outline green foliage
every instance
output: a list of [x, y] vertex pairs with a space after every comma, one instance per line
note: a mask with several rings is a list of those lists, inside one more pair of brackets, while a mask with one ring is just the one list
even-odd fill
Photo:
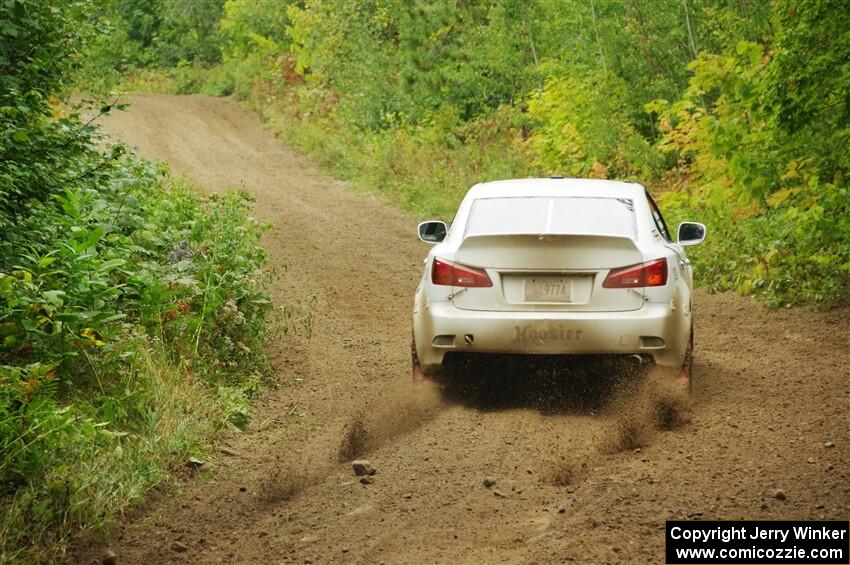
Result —
[[677, 157], [677, 174], [690, 178], [690, 196], [686, 205], [711, 218], [711, 225], [725, 237], [715, 238], [700, 255], [703, 277], [713, 288], [762, 295], [775, 306], [803, 302], [832, 302], [850, 293], [850, 228], [847, 180], [850, 167], [847, 155], [850, 115], [847, 94], [850, 83], [850, 35], [846, 32], [850, 17], [839, 3], [826, 3], [802, 7], [781, 5], [774, 12], [775, 39], [770, 51], [753, 42], [740, 41], [721, 54], [705, 54], [690, 65], [694, 74], [682, 98], [662, 113], [666, 131], [658, 148]]
[[180, 92], [233, 93], [252, 102], [285, 137], [339, 175], [379, 189], [416, 212], [448, 215], [466, 187], [484, 179], [532, 174], [564, 174], [640, 181], [660, 195], [674, 216], [706, 221], [711, 231], [707, 242], [697, 250], [698, 281], [712, 288], [755, 294], [775, 305], [838, 300], [850, 294], [847, 206], [850, 97], [850, 14], [839, 0], [812, 2], [728, 2], [724, 0], [566, 0], [439, 2], [388, 0], [353, 0], [264, 3], [227, 1], [219, 28], [224, 63], [212, 71], [195, 66], [159, 69], [172, 75], [171, 87]]
[[[91, 7], [82, 2], [69, 2], [61, 11], [48, 3], [23, 0], [11, 0], [0, 5], [0, 211], [7, 213], [12, 211], [25, 212], [22, 208], [30, 198], [45, 198], [88, 171], [79, 167], [78, 157], [97, 151], [86, 143], [93, 134], [92, 127], [82, 123], [74, 116], [55, 116], [51, 97], [62, 89], [70, 72], [75, 68], [84, 42], [89, 37], [83, 22]], [[0, 230], [11, 218], [0, 212]]]
[[147, 489], [164, 479], [168, 468], [184, 462], [188, 454], [199, 455], [224, 415], [224, 404], [172, 364], [145, 335], [127, 333], [123, 347], [125, 357], [102, 381], [106, 394], [83, 389], [69, 400], [50, 392], [51, 368], [35, 364], [22, 368], [3, 367], [2, 376], [2, 421], [0, 425], [0, 447], [4, 455], [0, 528], [0, 554], [4, 562], [46, 562], [58, 557], [66, 544], [83, 531], [98, 527], [112, 516], [138, 502]]
[[[156, 432], [170, 443], [185, 443], [168, 449], [150, 447], [150, 458], [143, 470], [127, 464], [124, 481], [137, 483], [137, 491], [161, 478], [163, 468], [185, 449], [197, 447], [215, 427], [246, 424], [246, 395], [253, 394], [264, 365], [261, 344], [269, 301], [261, 288], [264, 253], [258, 241], [262, 228], [246, 216], [246, 197], [233, 193], [203, 199], [181, 182], [163, 183], [149, 164], [126, 160], [105, 185], [67, 192], [46, 203], [32, 203], [33, 214], [22, 220], [4, 241], [0, 254], [8, 268], [0, 269], [0, 364], [3, 467], [0, 471], [0, 497], [26, 491], [53, 510], [35, 520], [48, 536], [55, 532], [47, 526], [60, 523], [63, 534], [104, 519], [109, 511], [82, 513], [47, 492], [54, 469], [80, 457], [99, 456], [114, 458], [119, 444], [128, 449]], [[142, 359], [158, 356], [158, 387], [170, 387], [169, 378], [186, 383], [179, 391], [203, 405], [200, 412], [185, 422], [187, 428], [160, 430], [151, 418], [164, 411], [168, 418], [186, 418], [182, 413], [171, 414], [162, 402], [175, 402], [149, 389]], [[19, 537], [26, 527], [5, 538], [4, 547], [49, 544], [49, 538]], [[24, 516], [40, 510], [17, 508], [22, 500], [16, 496], [0, 503]], [[83, 480], [70, 474], [68, 481]], [[72, 521], [67, 512], [78, 512]]]
[[0, 266], [0, 560], [43, 561], [58, 556], [72, 535], [99, 525], [140, 498], [142, 493], [165, 476], [167, 469], [189, 453], [199, 454], [216, 429], [247, 424], [249, 397], [256, 392], [265, 363], [262, 348], [265, 320], [270, 308], [261, 270], [266, 255], [258, 241], [263, 228], [248, 216], [250, 198], [237, 192], [203, 197], [181, 180], [170, 179], [165, 170], [126, 154], [125, 147], [102, 136], [94, 123], [99, 116], [124, 107], [110, 102], [83, 110], [95, 117], [84, 122], [78, 111], [60, 100], [84, 42], [99, 30], [87, 24], [93, 8], [88, 2], [52, 3], [45, 0], [12, 0], [0, 6], [2, 43], [0, 54]]
[[3, 322], [5, 345], [0, 355], [24, 359], [55, 355], [72, 363], [90, 347], [101, 347], [129, 320], [143, 325], [148, 333], [179, 349], [174, 354], [197, 356], [200, 347], [204, 353], [221, 354], [235, 363], [240, 360], [240, 352], [256, 344], [243, 341], [258, 333], [268, 301], [258, 288], [264, 255], [258, 243], [259, 225], [246, 218], [246, 196], [234, 194], [210, 197], [205, 202], [179, 181], [164, 189], [152, 166], [127, 159], [112, 171], [103, 184], [70, 189], [46, 202], [30, 202], [31, 215], [18, 219], [15, 228], [6, 233], [0, 248], [0, 297], [0, 318]]
[[847, 182], [847, 172], [850, 168], [850, 154], [847, 150], [850, 143], [850, 29], [850, 14], [845, 3], [837, 0], [798, 4], [785, 1], [775, 12], [776, 36], [774, 42], [774, 52], [768, 71], [767, 103], [775, 110], [778, 128], [793, 138], [799, 152], [804, 149], [814, 154], [816, 160], [814, 166], [825, 176], [840, 182]]
[[76, 75], [76, 81], [88, 92], [105, 92], [125, 75], [142, 68], [153, 66], [173, 67], [179, 65], [206, 67], [221, 61], [219, 21], [224, 13], [224, 0], [197, 0], [185, 1], [163, 0], [78, 0], [90, 8], [94, 6], [84, 27], [92, 30], [92, 38], [80, 71]]
[[61, 10], [47, 2], [35, 2], [27, 0], [9, 0], [0, 5], [0, 81], [0, 106], [5, 127], [6, 120], [19, 124], [36, 117], [45, 110], [49, 96], [57, 91], [67, 78], [67, 74], [75, 65], [87, 37], [87, 28], [81, 23], [91, 14], [91, 6], [83, 1], [68, 1]]
[[224, 4], [224, 13], [220, 22], [220, 32], [222, 36], [222, 47], [226, 58], [246, 58], [257, 52], [268, 53], [278, 50], [289, 43], [286, 31], [289, 21], [287, 13], [289, 2], [257, 2], [253, 0], [227, 0]]
[[297, 68], [312, 82], [339, 95], [335, 113], [344, 125], [364, 130], [386, 129], [400, 123], [417, 122], [446, 106], [453, 106], [463, 120], [474, 119], [517, 99], [534, 73], [535, 53], [531, 24], [537, 15], [534, 6], [512, 0], [497, 2], [471, 2], [455, 6], [447, 3], [407, 2], [384, 0], [366, 3], [350, 0], [333, 3], [317, 0], [289, 8], [291, 25], [288, 31], [297, 60]]
[[[492, 114], [505, 130], [516, 134], [499, 158], [525, 164], [503, 168], [502, 172], [540, 172], [637, 180], [660, 185], [673, 214], [706, 220], [713, 234], [697, 251], [698, 280], [716, 289], [731, 289], [764, 297], [771, 305], [834, 301], [850, 293], [846, 188], [848, 144], [848, 14], [837, 1], [800, 6], [788, 3], [734, 4], [706, 1], [670, 2], [557, 2], [468, 4], [451, 16], [441, 15], [442, 5], [401, 7], [382, 2], [343, 17], [359, 18], [354, 41], [340, 41], [337, 34], [346, 27], [334, 22], [329, 3], [317, 1], [291, 10], [293, 49], [311, 87], [296, 87], [301, 105], [312, 101], [312, 111], [297, 111], [303, 125], [317, 113], [328, 117], [322, 130], [333, 137], [339, 128], [359, 132], [379, 130], [395, 153], [387, 160], [371, 146], [343, 174], [378, 168], [385, 173], [373, 180], [385, 191], [395, 177], [405, 187], [402, 202], [419, 211], [443, 211], [456, 199], [464, 174], [453, 174], [447, 183], [430, 165], [449, 162], [482, 139], [466, 138], [461, 148], [436, 136], [416, 151], [431, 158], [417, 160], [415, 167], [440, 180], [422, 190], [405, 170], [400, 152], [435, 115], [457, 116], [459, 123], [483, 123]], [[400, 85], [376, 78], [381, 74], [405, 78]], [[506, 104], [528, 114], [498, 110]], [[334, 152], [344, 161], [347, 147]], [[357, 133], [338, 137], [359, 140]], [[479, 181], [491, 178], [477, 170]], [[296, 140], [304, 133], [293, 127]]]
[[533, 121], [534, 134], [527, 144], [535, 164], [548, 173], [563, 174], [576, 177], [616, 178], [648, 181], [658, 177], [663, 159], [646, 139], [637, 132], [634, 126], [634, 117], [623, 113], [629, 109], [627, 104], [628, 88], [622, 80], [604, 73], [591, 77], [561, 77], [549, 79], [544, 88], [529, 99], [528, 112]]
[[801, 202], [796, 205], [785, 205], [754, 213], [732, 207], [708, 206], [680, 201], [680, 194], [666, 193], [663, 203], [673, 218], [683, 220], [696, 214], [709, 225], [713, 235], [711, 245], [695, 247], [691, 252], [697, 276], [713, 291], [732, 290], [761, 297], [771, 306], [786, 306], [802, 303], [829, 303], [846, 297], [850, 278], [850, 248], [847, 244], [850, 231], [847, 219], [849, 195], [847, 188], [824, 186], [816, 204]]
[[160, 18], [157, 31], [151, 38], [151, 46], [159, 64], [175, 64], [181, 61], [189, 61], [202, 64], [210, 64], [220, 61], [221, 57], [218, 34], [218, 24], [223, 12], [223, 0], [193, 0], [189, 2], [176, 2], [169, 0], [154, 2], [147, 0], [119, 0], [119, 6], [123, 5], [131, 9], [138, 9], [140, 5], [144, 5], [156, 16]]

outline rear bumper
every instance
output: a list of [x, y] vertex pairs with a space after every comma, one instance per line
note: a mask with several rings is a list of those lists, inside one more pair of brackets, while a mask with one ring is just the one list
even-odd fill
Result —
[[435, 302], [427, 305], [414, 321], [416, 350], [423, 372], [431, 373], [441, 369], [444, 356], [448, 352], [568, 355], [603, 354], [651, 354], [658, 365], [676, 367], [681, 365], [686, 344], [682, 344], [681, 319], [683, 313], [674, 311], [669, 304], [649, 303], [639, 310], [623, 312], [587, 312], [565, 313], [543, 312], [496, 312], [465, 310], [458, 309], [448, 302]]

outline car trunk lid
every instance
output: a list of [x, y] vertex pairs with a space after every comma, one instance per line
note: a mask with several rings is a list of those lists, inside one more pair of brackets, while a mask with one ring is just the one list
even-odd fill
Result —
[[643, 289], [608, 289], [601, 286], [610, 269], [641, 263], [643, 255], [630, 237], [615, 235], [555, 234], [484, 234], [466, 236], [454, 257], [458, 263], [485, 268], [493, 283], [493, 287], [456, 289], [453, 294], [453, 304], [460, 309], [490, 311], [626, 311], [640, 309], [644, 303]]
[[480, 198], [473, 203], [462, 241], [454, 257], [457, 262], [486, 269], [494, 285], [488, 288], [456, 289], [453, 296], [455, 306], [462, 309], [512, 311], [623, 311], [640, 309], [644, 298], [642, 289], [604, 288], [602, 283], [610, 269], [641, 263], [643, 255], [636, 244], [637, 228], [633, 201], [628, 198], [587, 196], [522, 195], [506, 197]]

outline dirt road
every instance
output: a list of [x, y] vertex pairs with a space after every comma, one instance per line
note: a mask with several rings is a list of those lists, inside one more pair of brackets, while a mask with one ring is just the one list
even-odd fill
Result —
[[[248, 431], [225, 439], [236, 455], [219, 455], [209, 474], [185, 478], [177, 492], [163, 492], [125, 520], [110, 542], [79, 546], [69, 561], [89, 563], [111, 547], [121, 563], [281, 563], [557, 563], [662, 563], [665, 519], [848, 519], [850, 507], [850, 311], [814, 312], [800, 309], [768, 313], [752, 300], [700, 292], [696, 300], [696, 379], [689, 409], [662, 389], [643, 390], [638, 398], [626, 402], [579, 381], [558, 385], [542, 371], [532, 374], [516, 370], [485, 386], [472, 382], [442, 390], [432, 384], [413, 388], [408, 374], [411, 296], [427, 249], [415, 238], [415, 218], [371, 195], [360, 194], [329, 178], [280, 143], [250, 114], [228, 99], [150, 95], [133, 97], [130, 111], [110, 117], [105, 127], [152, 159], [164, 160], [210, 192], [239, 186], [256, 195], [256, 215], [277, 225], [266, 239], [273, 266], [287, 271], [273, 291], [281, 305], [316, 294], [318, 301], [311, 337], [284, 338], [275, 347], [278, 388], [267, 391]], [[361, 485], [346, 458], [366, 456], [377, 469], [373, 484]], [[481, 484], [485, 476], [497, 481], [490, 489]]]

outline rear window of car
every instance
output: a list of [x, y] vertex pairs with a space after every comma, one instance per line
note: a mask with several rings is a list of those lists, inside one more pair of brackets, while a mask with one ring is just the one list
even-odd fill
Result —
[[466, 229], [466, 235], [502, 234], [564, 234], [624, 236], [635, 240], [636, 228], [633, 203], [631, 199], [590, 197], [501, 197], [476, 199], [473, 203]]

